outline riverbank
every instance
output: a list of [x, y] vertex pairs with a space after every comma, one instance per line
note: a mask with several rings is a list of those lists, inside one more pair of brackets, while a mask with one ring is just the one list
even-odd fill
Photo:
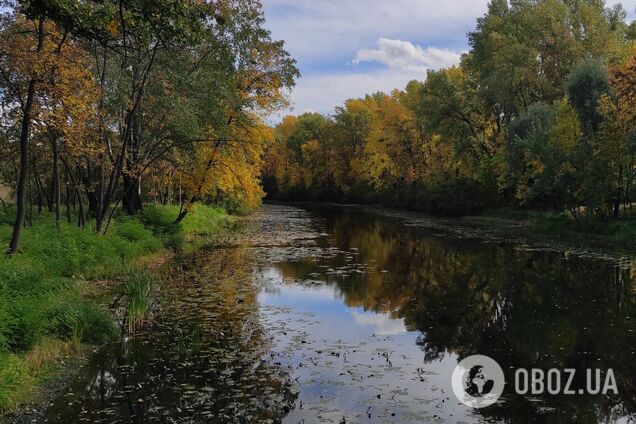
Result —
[[546, 236], [564, 237], [574, 239], [593, 239], [598, 241], [615, 242], [629, 245], [636, 243], [636, 221], [630, 213], [624, 212], [622, 219], [604, 221], [596, 218], [583, 216], [577, 220], [573, 218], [571, 214], [565, 213], [529, 212], [510, 209], [499, 209], [485, 214], [479, 218], [485, 221], [490, 220], [528, 228], [534, 233], [539, 233]]
[[[83, 229], [64, 223], [57, 225], [48, 213], [34, 214], [33, 225], [25, 230], [21, 252], [12, 256], [0, 255], [0, 415], [43, 397], [40, 387], [49, 385], [69, 370], [69, 363], [75, 368], [85, 354], [100, 345], [116, 339], [131, 328], [144, 321], [152, 306], [147, 297], [151, 295], [154, 276], [151, 269], [156, 265], [168, 260], [171, 252], [193, 250], [227, 227], [234, 219], [223, 210], [200, 205], [177, 226], [171, 224], [178, 212], [178, 206], [148, 206], [138, 218], [116, 217], [107, 235], [96, 235], [89, 224]], [[0, 212], [0, 244], [8, 244], [13, 216], [10, 211]]]
[[535, 248], [598, 256], [610, 255], [614, 256], [633, 255], [636, 250], [636, 220], [627, 219], [618, 221], [602, 222], [595, 220], [577, 222], [566, 215], [543, 213], [530, 213], [506, 210], [491, 211], [482, 215], [474, 215], [457, 218], [430, 215], [420, 211], [363, 204], [322, 202], [289, 202], [269, 201], [268, 203], [314, 208], [358, 210], [394, 219], [417, 231], [441, 231], [457, 238], [470, 238], [526, 245], [531, 245]]

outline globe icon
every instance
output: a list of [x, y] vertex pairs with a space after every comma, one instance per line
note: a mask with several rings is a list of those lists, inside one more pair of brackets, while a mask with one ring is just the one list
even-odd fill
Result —
[[488, 356], [480, 355], [475, 355], [462, 359], [455, 367], [452, 374], [452, 386], [454, 394], [461, 403], [473, 408], [483, 408], [496, 403], [503, 393], [505, 385], [505, 379], [503, 371], [497, 362]]
[[474, 397], [481, 397], [490, 393], [494, 386], [494, 380], [489, 378], [485, 373], [483, 365], [476, 365], [471, 368], [467, 374], [464, 386], [466, 393]]

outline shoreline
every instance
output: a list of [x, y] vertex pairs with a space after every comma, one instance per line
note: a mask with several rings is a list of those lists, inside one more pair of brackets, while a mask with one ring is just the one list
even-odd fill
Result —
[[[115, 324], [120, 333], [116, 340], [101, 344], [94, 344], [72, 339], [63, 340], [52, 336], [47, 336], [38, 342], [33, 348], [18, 354], [8, 353], [22, 361], [31, 356], [38, 356], [42, 345], [54, 346], [46, 350], [47, 355], [41, 359], [37, 369], [27, 370], [29, 380], [13, 388], [8, 388], [10, 403], [0, 414], [0, 421], [10, 423], [27, 423], [34, 422], [41, 418], [52, 401], [65, 391], [91, 356], [110, 344], [115, 343], [130, 334], [127, 322], [132, 313], [128, 306], [129, 301], [125, 292], [132, 273], [140, 272], [155, 281], [161, 277], [161, 269], [181, 255], [188, 254], [214, 244], [217, 238], [234, 227], [235, 217], [225, 213], [218, 213], [212, 208], [201, 206], [202, 210], [201, 217], [191, 216], [192, 221], [210, 220], [206, 223], [196, 222], [190, 223], [186, 222], [186, 228], [180, 227], [177, 234], [179, 241], [176, 245], [167, 235], [154, 231], [156, 240], [162, 239], [162, 247], [158, 250], [148, 252], [127, 262], [122, 261], [116, 270], [110, 270], [108, 276], [84, 279], [81, 275], [73, 277], [79, 294], [80, 301], [88, 303], [106, 312]], [[139, 318], [144, 324], [150, 321], [156, 307], [158, 284], [152, 283], [148, 307]], [[138, 222], [137, 218], [131, 222]], [[39, 231], [37, 227], [32, 231]], [[150, 226], [146, 224], [148, 231]]]
[[617, 239], [600, 234], [584, 232], [554, 234], [543, 231], [529, 219], [518, 220], [489, 215], [467, 216], [459, 218], [436, 216], [413, 210], [402, 208], [392, 208], [379, 205], [372, 205], [352, 203], [317, 202], [277, 201], [268, 201], [264, 203], [314, 208], [334, 208], [351, 210], [374, 214], [394, 219], [402, 224], [419, 230], [438, 231], [448, 232], [452, 236], [458, 238], [471, 238], [487, 241], [529, 246], [535, 248], [561, 251], [590, 256], [607, 255], [618, 258], [636, 255], [636, 239], [630, 241]]

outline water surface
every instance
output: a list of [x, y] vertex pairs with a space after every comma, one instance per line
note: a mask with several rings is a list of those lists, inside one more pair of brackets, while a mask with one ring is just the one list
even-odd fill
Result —
[[[308, 210], [269, 204], [249, 225], [217, 248], [188, 257], [170, 268], [162, 285], [161, 304], [153, 324], [146, 331], [99, 352], [66, 393], [46, 411], [49, 422], [265, 422], [308, 423], [380, 422], [413, 423], [427, 422], [476, 423], [480, 422], [627, 423], [636, 421], [635, 270], [630, 258], [616, 258], [467, 237], [436, 227], [405, 225], [398, 220], [352, 209], [324, 208]], [[516, 368], [613, 368], [620, 395], [573, 396], [551, 395], [530, 397], [513, 394], [510, 386], [496, 405], [477, 411], [460, 404], [451, 392], [450, 375], [458, 361], [473, 354], [489, 355], [500, 363], [509, 382]]]

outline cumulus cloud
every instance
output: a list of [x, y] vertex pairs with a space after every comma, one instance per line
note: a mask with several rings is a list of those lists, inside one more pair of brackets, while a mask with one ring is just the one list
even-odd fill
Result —
[[354, 310], [352, 314], [356, 323], [361, 326], [370, 327], [374, 329], [374, 333], [381, 336], [386, 336], [399, 334], [408, 332], [402, 319], [392, 319], [389, 313], [373, 313], [356, 311]]
[[363, 49], [358, 52], [353, 62], [357, 64], [364, 62], [378, 62], [384, 64], [390, 68], [424, 72], [429, 69], [437, 69], [458, 64], [460, 59], [460, 54], [446, 49], [441, 49], [433, 47], [423, 48], [406, 41], [394, 39], [380, 38], [377, 42], [377, 49]]
[[[268, 29], [272, 31], [273, 38], [285, 40], [287, 49], [297, 60], [303, 75], [290, 97], [295, 106], [293, 111], [285, 111], [270, 120], [274, 121], [286, 113], [302, 113], [309, 110], [331, 113], [335, 107], [347, 99], [378, 91], [390, 91], [404, 86], [411, 79], [424, 80], [427, 70], [449, 66], [458, 62], [460, 52], [468, 48], [466, 34], [475, 28], [476, 19], [486, 12], [488, 0], [446, 0], [442, 3], [437, 0], [263, 0]], [[632, 1], [622, 0], [623, 4], [634, 18]], [[609, 0], [608, 4], [620, 4], [621, 0]], [[376, 64], [363, 68], [362, 63], [371, 63]]]
[[447, 0], [442, 4], [437, 0], [270, 0], [263, 0], [268, 26], [275, 38], [284, 39], [291, 53], [300, 60], [301, 65], [318, 63], [336, 58], [349, 60], [362, 47], [372, 45], [380, 36], [388, 38], [413, 40], [423, 45], [440, 45], [454, 49], [463, 49], [466, 44], [465, 33], [475, 27], [475, 19], [485, 12], [488, 0]]
[[332, 113], [335, 107], [344, 103], [347, 99], [356, 98], [379, 91], [389, 93], [395, 89], [403, 89], [410, 80], [425, 80], [427, 69], [438, 69], [459, 63], [460, 54], [455, 52], [431, 47], [424, 49], [407, 41], [395, 40], [381, 38], [377, 43], [377, 49], [365, 49], [358, 51], [352, 63], [371, 62], [376, 62], [385, 66], [377, 69], [363, 71], [350, 66], [344, 70], [336, 70], [329, 72], [322, 72], [307, 76], [301, 78], [291, 95], [293, 110], [283, 112], [273, 117], [273, 121], [277, 121], [287, 113], [299, 114], [316, 111], [323, 113]]

